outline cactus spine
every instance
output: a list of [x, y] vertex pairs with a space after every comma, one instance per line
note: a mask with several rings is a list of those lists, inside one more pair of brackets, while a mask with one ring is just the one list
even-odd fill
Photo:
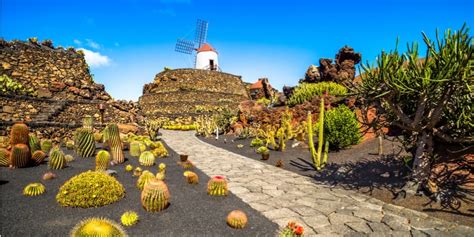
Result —
[[107, 170], [110, 159], [110, 155], [109, 152], [105, 151], [106, 150], [102, 150], [98, 152], [96, 156], [96, 171], [103, 171]]
[[243, 229], [246, 225], [248, 221], [248, 219], [245, 213], [239, 210], [235, 210], [231, 212], [230, 212], [227, 217], [227, 224], [231, 227], [237, 229]]
[[10, 144], [13, 146], [17, 144], [28, 144], [29, 140], [29, 129], [27, 125], [23, 123], [17, 123], [13, 125], [11, 129], [10, 140]]
[[228, 194], [227, 180], [222, 176], [213, 176], [209, 181], [207, 190], [209, 195], [216, 196], [223, 196]]
[[0, 166], [9, 166], [10, 162], [9, 161], [10, 157], [10, 153], [7, 149], [3, 148], [0, 148]]
[[92, 130], [81, 128], [80, 128], [76, 131], [77, 133], [77, 139], [75, 143], [76, 145], [77, 143], [77, 153], [82, 157], [90, 157], [94, 155], [95, 151], [95, 141], [94, 139]]
[[12, 167], [16, 167], [19, 168], [28, 166], [30, 160], [31, 154], [27, 145], [25, 144], [17, 144], [13, 146], [10, 156], [10, 163]]
[[141, 201], [142, 205], [146, 211], [153, 212], [157, 212], [162, 210], [166, 208], [169, 204], [169, 200], [170, 196], [167, 185], [163, 181], [153, 178], [147, 181], [141, 194]]
[[48, 165], [50, 169], [63, 169], [66, 165], [66, 160], [64, 155], [62, 151], [57, 147], [56, 147], [51, 150], [51, 151], [49, 160]]
[[130, 143], [129, 148], [129, 152], [131, 156], [135, 157], [139, 157], [141, 153], [140, 144], [140, 142], [138, 141], [133, 141], [131, 142]]
[[34, 135], [29, 135], [29, 139], [28, 143], [30, 148], [30, 150], [32, 154], [36, 152], [34, 151], [41, 150], [41, 145], [39, 139]]
[[152, 152], [148, 151], [146, 151], [142, 153], [139, 158], [139, 163], [144, 166], [153, 166], [155, 161], [155, 157]]
[[116, 124], [109, 124], [106, 130], [107, 130], [107, 138], [111, 153], [112, 157], [114, 163], [119, 164], [123, 163], [125, 161], [122, 148], [122, 144], [118, 127]]
[[46, 155], [42, 150], [38, 150], [34, 152], [32, 156], [32, 159], [36, 165], [38, 165], [42, 163], [46, 157]]

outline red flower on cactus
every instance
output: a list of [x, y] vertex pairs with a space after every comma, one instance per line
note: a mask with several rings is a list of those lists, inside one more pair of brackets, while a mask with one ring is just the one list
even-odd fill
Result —
[[226, 178], [223, 176], [217, 175], [219, 176], [214, 176], [214, 178], [219, 180], [224, 179]]
[[289, 228], [293, 230], [296, 226], [296, 223], [292, 221], [290, 221], [290, 223], [289, 221], [287, 225], [288, 227]]
[[298, 225], [295, 230], [294, 233], [297, 235], [302, 235], [304, 231], [304, 230], [303, 226]]

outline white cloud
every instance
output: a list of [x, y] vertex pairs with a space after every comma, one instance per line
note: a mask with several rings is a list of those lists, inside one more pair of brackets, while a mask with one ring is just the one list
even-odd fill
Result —
[[110, 63], [110, 58], [104, 55], [102, 55], [98, 52], [96, 52], [82, 48], [78, 49], [81, 50], [84, 52], [84, 56], [87, 63], [90, 67], [95, 68], [101, 67], [104, 66], [108, 66]]
[[100, 49], [100, 45], [92, 40], [90, 39], [86, 39], [87, 43], [88, 46], [94, 49]]
[[83, 43], [79, 40], [78, 39], [74, 39], [74, 41], [73, 41], [76, 45], [81, 46], [82, 44]]

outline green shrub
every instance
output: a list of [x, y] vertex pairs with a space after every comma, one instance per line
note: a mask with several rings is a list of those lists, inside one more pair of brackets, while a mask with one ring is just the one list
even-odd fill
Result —
[[[325, 140], [329, 141], [331, 148], [336, 149], [342, 149], [347, 147], [351, 145], [358, 144], [361, 140], [361, 134], [359, 128], [359, 124], [356, 117], [355, 113], [346, 106], [342, 105], [332, 109], [325, 112], [324, 121], [324, 136]], [[316, 130], [318, 128], [316, 125]]]
[[256, 101], [257, 104], [261, 104], [265, 106], [268, 106], [271, 102], [270, 100], [264, 97], [261, 98]]
[[323, 95], [326, 90], [330, 95], [339, 96], [347, 94], [347, 88], [342, 85], [332, 82], [321, 82], [319, 83], [303, 83], [297, 86], [288, 101], [288, 105], [293, 106], [297, 104], [300, 104], [306, 101], [310, 101], [315, 96], [319, 96]]
[[250, 146], [253, 147], [258, 147], [263, 145], [263, 141], [259, 138], [257, 137], [255, 138], [251, 141], [251, 142]]
[[34, 95], [35, 91], [34, 90], [30, 88], [30, 89], [25, 88], [22, 84], [12, 79], [5, 74], [1, 76], [0, 77], [0, 93], [5, 94], [27, 95]]

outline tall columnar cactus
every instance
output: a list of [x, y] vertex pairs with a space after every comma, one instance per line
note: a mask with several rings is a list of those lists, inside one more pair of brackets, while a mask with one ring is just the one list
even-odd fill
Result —
[[95, 141], [94, 139], [92, 130], [81, 128], [79, 128], [76, 132], [76, 138], [77, 140], [75, 142], [78, 155], [82, 157], [90, 157], [94, 155], [95, 151]]
[[17, 123], [13, 125], [11, 129], [10, 140], [10, 144], [13, 146], [17, 144], [28, 144], [29, 138], [29, 129], [27, 125], [23, 123]]
[[243, 229], [246, 225], [248, 221], [248, 219], [245, 213], [239, 210], [235, 210], [231, 212], [230, 212], [227, 217], [227, 224], [231, 227], [237, 229]]
[[307, 129], [308, 139], [308, 143], [310, 150], [311, 156], [313, 161], [313, 165], [317, 168], [317, 154], [314, 145], [313, 134], [312, 115], [310, 111], [308, 111], [307, 120]]
[[52, 147], [52, 141], [50, 140], [43, 140], [41, 143], [41, 149], [44, 153], [48, 154], [50, 151]]
[[164, 209], [169, 205], [169, 201], [170, 195], [167, 185], [162, 181], [155, 178], [152, 178], [146, 183], [143, 190], [141, 194], [141, 203], [145, 210], [151, 212], [156, 212], [160, 211]]
[[138, 179], [137, 182], [137, 187], [139, 190], [143, 190], [144, 186], [145, 186], [146, 182], [153, 178], [155, 178], [154, 174], [147, 170], [144, 170]]
[[13, 146], [10, 156], [10, 163], [12, 167], [14, 167], [19, 168], [28, 166], [31, 156], [30, 150], [26, 144], [17, 144]]
[[83, 117], [83, 128], [90, 130], [94, 129], [93, 128], [93, 117], [89, 115], [87, 115]]
[[67, 162], [66, 161], [64, 154], [60, 149], [59, 147], [56, 147], [52, 149], [50, 153], [50, 159], [49, 157], [48, 167], [51, 169], [63, 169], [66, 165]]
[[95, 163], [96, 161], [96, 171], [103, 171], [107, 170], [110, 159], [110, 155], [109, 152], [105, 151], [106, 150], [102, 150], [97, 153]]
[[280, 151], [285, 151], [286, 149], [286, 143], [288, 139], [288, 137], [287, 135], [284, 127], [280, 127], [277, 131], [277, 136], [279, 144], [278, 147]]
[[10, 153], [7, 149], [3, 148], [0, 148], [0, 166], [9, 166], [10, 162], [9, 160], [10, 158]]
[[46, 155], [42, 150], [38, 150], [34, 152], [32, 156], [32, 159], [35, 164], [38, 165], [42, 163], [46, 157]]
[[148, 151], [146, 151], [142, 153], [139, 158], [139, 163], [144, 166], [153, 166], [155, 161], [155, 157], [152, 152]]
[[115, 124], [110, 124], [107, 126], [108, 142], [109, 146], [112, 157], [114, 163], [119, 164], [123, 163], [125, 161], [123, 151], [122, 144], [121, 140], [118, 126]]
[[29, 140], [28, 142], [30, 150], [32, 154], [36, 151], [39, 150], [41, 150], [41, 145], [39, 139], [34, 135], [29, 135]]
[[139, 157], [141, 153], [140, 144], [140, 142], [138, 141], [133, 141], [131, 142], [130, 143], [129, 148], [129, 152], [131, 156], [135, 157]]
[[318, 127], [319, 132], [318, 139], [318, 146], [317, 155], [316, 164], [318, 171], [321, 167], [321, 157], [324, 141], [324, 110], [325, 112], [324, 105], [324, 97], [321, 97], [320, 108], [319, 112]]
[[207, 190], [208, 194], [214, 196], [223, 196], [228, 194], [227, 180], [222, 176], [214, 176], [209, 180]]

